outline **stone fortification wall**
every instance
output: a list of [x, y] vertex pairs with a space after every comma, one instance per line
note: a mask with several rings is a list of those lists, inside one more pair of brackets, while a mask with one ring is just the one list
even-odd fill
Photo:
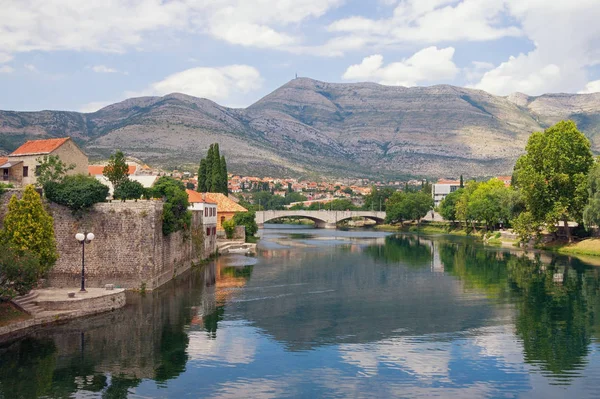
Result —
[[[54, 226], [59, 258], [48, 278], [47, 285], [54, 287], [79, 287], [81, 279], [82, 247], [75, 237], [77, 232], [93, 232], [96, 238], [90, 243], [85, 245], [85, 260], [86, 284], [90, 287], [102, 287], [106, 284], [113, 284], [117, 287], [136, 289], [142, 288], [155, 289], [190, 268], [192, 264], [210, 256], [215, 251], [207, 252], [210, 248], [205, 245], [206, 238], [202, 224], [202, 212], [193, 212], [193, 221], [190, 231], [180, 231], [165, 237], [162, 233], [162, 201], [128, 201], [124, 202], [99, 203], [81, 217], [75, 217], [67, 208], [54, 204], [48, 204], [48, 208], [54, 219]], [[0, 199], [0, 220], [3, 219], [10, 196], [5, 194]]]

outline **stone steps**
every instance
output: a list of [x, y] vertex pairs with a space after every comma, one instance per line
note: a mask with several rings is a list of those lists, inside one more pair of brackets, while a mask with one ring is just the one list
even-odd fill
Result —
[[14, 299], [11, 301], [21, 309], [31, 315], [35, 315], [40, 313], [44, 311], [44, 309], [37, 305], [38, 292], [32, 291], [25, 295], [14, 298]]

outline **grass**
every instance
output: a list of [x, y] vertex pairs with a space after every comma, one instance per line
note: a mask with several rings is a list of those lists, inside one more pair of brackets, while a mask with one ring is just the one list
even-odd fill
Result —
[[467, 236], [467, 231], [461, 228], [456, 228], [444, 223], [437, 223], [435, 224], [429, 223], [425, 224], [421, 224], [420, 228], [417, 224], [391, 225], [386, 225], [388, 224], [374, 226], [374, 228], [381, 231], [396, 232], [418, 232], [426, 234], [445, 234], [461, 236]]
[[15, 307], [12, 303], [8, 302], [0, 302], [0, 326], [4, 326], [12, 323], [29, 319], [31, 316], [28, 314]]
[[589, 238], [575, 243], [557, 242], [552, 243], [541, 246], [542, 249], [553, 251], [562, 254], [573, 255], [596, 256], [600, 256], [600, 238]]

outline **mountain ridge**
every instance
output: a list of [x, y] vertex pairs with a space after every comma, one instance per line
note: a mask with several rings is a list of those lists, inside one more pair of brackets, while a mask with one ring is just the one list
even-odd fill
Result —
[[302, 175], [310, 174], [353, 177], [438, 176], [486, 176], [510, 173], [515, 160], [524, 149], [527, 139], [532, 132], [541, 130], [563, 119], [574, 119], [590, 139], [596, 152], [600, 146], [600, 94], [574, 94], [562, 93], [533, 96], [517, 93], [505, 97], [495, 96], [484, 91], [447, 85], [412, 87], [385, 86], [374, 83], [328, 83], [306, 78], [297, 78], [287, 83], [245, 108], [228, 108], [206, 99], [175, 92], [164, 96], [130, 98], [89, 113], [69, 111], [0, 111], [0, 152], [7, 153], [27, 139], [70, 135], [94, 158], [105, 158], [117, 148], [147, 162], [167, 167], [194, 168], [212, 142], [219, 142], [232, 171], [239, 174]]

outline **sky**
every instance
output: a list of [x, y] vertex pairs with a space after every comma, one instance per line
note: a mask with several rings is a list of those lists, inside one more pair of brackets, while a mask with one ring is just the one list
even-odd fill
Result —
[[92, 112], [106, 105], [137, 96], [160, 96], [175, 92], [207, 98], [227, 107], [246, 107], [297, 76], [330, 82], [374, 82], [386, 85], [415, 86], [449, 84], [481, 89], [500, 96], [520, 92], [532, 95], [560, 92], [589, 93], [600, 91], [600, 0], [114, 0], [92, 1], [70, 0], [0, 0], [0, 109], [30, 111], [47, 109]]

